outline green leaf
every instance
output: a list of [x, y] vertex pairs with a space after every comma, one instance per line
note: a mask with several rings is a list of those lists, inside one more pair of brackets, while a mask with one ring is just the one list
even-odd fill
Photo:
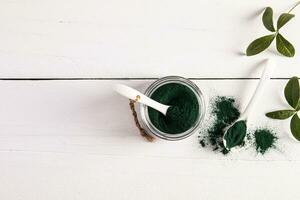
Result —
[[271, 7], [267, 7], [265, 10], [265, 11], [262, 18], [263, 23], [266, 29], [267, 29], [272, 32], [275, 32], [275, 29], [273, 23], [273, 11]]
[[277, 119], [282, 120], [287, 119], [296, 113], [296, 111], [294, 110], [277, 110], [279, 111], [275, 111], [267, 113], [266, 112], [266, 116], [273, 119]]
[[289, 21], [294, 17], [296, 16], [294, 14], [284, 13], [283, 14], [282, 13], [278, 19], [277, 24], [277, 30], [278, 30], [282, 27]]
[[292, 44], [288, 41], [279, 33], [278, 32], [276, 39], [276, 45], [278, 52], [285, 56], [289, 57], [293, 57], [295, 54], [295, 50]]
[[275, 38], [275, 34], [270, 34], [272, 35], [267, 35], [257, 39], [252, 42], [248, 47], [246, 51], [247, 56], [252, 56], [257, 54], [263, 51], [270, 46], [270, 45], [274, 39]]
[[284, 91], [285, 97], [290, 106], [291, 106], [296, 109], [297, 109], [299, 103], [300, 95], [300, 89], [299, 82], [297, 77], [292, 77], [288, 82], [286, 86]]
[[300, 140], [300, 120], [297, 114], [295, 114], [292, 119], [290, 124], [290, 128], [293, 135], [299, 142]]

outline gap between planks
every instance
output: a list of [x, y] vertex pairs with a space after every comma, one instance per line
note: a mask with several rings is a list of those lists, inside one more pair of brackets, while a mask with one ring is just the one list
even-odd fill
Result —
[[[95, 80], [100, 81], [105, 80], [103, 81], [112, 80], [156, 80], [159, 78], [155, 77], [141, 78], [129, 77], [125, 78], [117, 77], [115, 78], [109, 77], [105, 78], [0, 78], [1, 81], [84, 81]], [[260, 78], [218, 78], [214, 77], [208, 78], [199, 78], [191, 77], [187, 79], [194, 80], [257, 80]], [[279, 78], [271, 78], [271, 80], [287, 80], [290, 78], [277, 77]]]

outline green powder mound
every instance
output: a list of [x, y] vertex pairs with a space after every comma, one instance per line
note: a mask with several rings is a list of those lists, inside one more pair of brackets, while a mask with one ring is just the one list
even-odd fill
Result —
[[177, 106], [172, 106], [168, 108], [166, 115], [166, 117], [171, 119], [172, 120], [176, 121], [181, 122], [185, 120], [184, 117], [185, 119], [185, 110], [184, 108], [180, 108]]
[[170, 83], [162, 86], [155, 90], [151, 96], [151, 98], [157, 101], [166, 105], [172, 106], [168, 110], [167, 115], [165, 116], [156, 110], [149, 107], [148, 110], [149, 119], [156, 128], [163, 132], [171, 134], [175, 134], [182, 133], [194, 126], [199, 116], [199, 112], [200, 110], [198, 100], [196, 96], [192, 90], [188, 87], [182, 84], [176, 83]]
[[224, 138], [226, 142], [226, 148], [229, 149], [230, 149], [236, 146], [240, 146], [244, 144], [244, 140], [246, 136], [247, 130], [247, 125], [245, 120], [241, 120], [236, 122], [228, 129], [226, 134], [225, 134]]
[[274, 148], [275, 148], [275, 144], [277, 140], [278, 139], [276, 135], [273, 131], [266, 129], [259, 129], [254, 132], [255, 142], [256, 150], [258, 153], [265, 154], [269, 149]]
[[199, 136], [200, 140], [200, 143], [202, 147], [206, 147], [208, 146], [212, 147], [214, 151], [219, 151], [223, 153], [223, 154], [227, 154], [229, 151], [225, 148], [223, 143], [224, 129], [228, 126], [230, 125], [238, 119], [240, 115], [240, 111], [238, 109], [235, 104], [235, 99], [229, 97], [219, 96], [214, 99], [212, 103], [212, 109], [211, 114], [214, 120], [211, 122], [212, 124], [208, 130], [202, 131], [201, 131]]

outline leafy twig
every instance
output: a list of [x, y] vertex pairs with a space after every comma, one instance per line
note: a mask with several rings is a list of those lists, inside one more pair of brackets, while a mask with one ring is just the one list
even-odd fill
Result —
[[271, 7], [267, 7], [264, 12], [262, 17], [262, 21], [265, 28], [272, 33], [271, 35], [267, 35], [259, 38], [250, 43], [246, 51], [247, 56], [252, 56], [260, 53], [269, 47], [275, 38], [276, 38], [276, 47], [278, 52], [285, 56], [289, 57], [293, 57], [295, 54], [295, 50], [292, 44], [279, 33], [279, 30], [288, 22], [293, 18], [296, 16], [294, 14], [290, 14], [300, 3], [300, 1], [294, 5], [287, 13], [282, 13], [279, 17], [277, 21], [277, 28], [275, 29], [273, 22], [273, 11]]
[[290, 106], [290, 108], [289, 109], [279, 110], [267, 113], [266, 114], [267, 117], [274, 119], [283, 120], [292, 117], [290, 124], [290, 128], [293, 135], [296, 139], [300, 141], [300, 119], [297, 113], [300, 109], [300, 89], [299, 82], [297, 77], [292, 77], [287, 84], [284, 91], [285, 97], [285, 98]]

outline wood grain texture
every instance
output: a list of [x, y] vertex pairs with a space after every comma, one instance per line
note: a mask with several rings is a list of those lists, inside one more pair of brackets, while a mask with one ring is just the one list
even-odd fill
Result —
[[[261, 99], [258, 107], [260, 111], [254, 114], [250, 120], [251, 127], [258, 126], [264, 126], [275, 127], [280, 137], [278, 149], [263, 156], [256, 155], [253, 148], [243, 152], [232, 154], [226, 157], [215, 153], [207, 149], [200, 148], [196, 134], [189, 138], [178, 142], [170, 142], [159, 140], [154, 143], [147, 143], [138, 134], [130, 114], [127, 100], [115, 94], [111, 89], [113, 84], [121, 82], [143, 90], [153, 81], [0, 81], [0, 88], [1, 93], [0, 108], [0, 198], [8, 200], [63, 199], [150, 199], [228, 199], [232, 198], [247, 199], [257, 199], [262, 197], [266, 199], [298, 199], [297, 182], [299, 177], [300, 147], [289, 135], [287, 123], [270, 120], [264, 117], [264, 112], [284, 106], [283, 95], [279, 92], [284, 86], [286, 81], [276, 80], [271, 81], [265, 94]], [[196, 81], [197, 85], [201, 88], [208, 99], [216, 95], [226, 95], [235, 96], [241, 103], [241, 108], [249, 97], [248, 91], [254, 90], [257, 80], [249, 81]]]
[[[300, 198], [297, 181], [300, 177], [300, 146], [290, 135], [288, 121], [273, 121], [264, 117], [264, 112], [287, 107], [282, 93], [286, 80], [272, 80], [258, 106], [259, 111], [250, 118], [250, 129], [267, 126], [275, 129], [280, 139], [276, 150], [262, 156], [256, 154], [254, 148], [224, 157], [200, 146], [196, 134], [182, 141], [170, 142], [159, 140], [154, 143], [149, 143], [139, 136], [130, 113], [127, 100], [115, 94], [111, 89], [113, 84], [122, 82], [143, 91], [153, 80], [143, 78], [156, 78], [168, 75], [178, 75], [193, 78], [205, 78], [211, 80], [196, 80], [196, 84], [203, 90], [207, 100], [217, 95], [236, 96], [242, 109], [258, 80], [214, 80], [214, 78], [257, 78], [261, 72], [262, 59], [273, 56], [278, 62], [273, 78], [286, 78], [296, 75], [300, 76], [298, 49], [300, 47], [298, 14], [282, 31], [285, 37], [296, 46], [296, 57], [292, 59], [278, 56], [274, 46], [263, 54], [256, 57], [247, 57], [243, 54], [248, 44], [256, 38], [268, 33], [261, 24], [261, 13], [265, 6], [273, 6], [276, 16], [292, 7], [295, 1], [269, 0], [238, 1], [234, 0], [186, 0], [139, 0], [50, 0], [0, 0], [0, 6], [0, 118], [0, 200], [131, 200], [234, 199], [281, 199], [294, 200]], [[74, 80], [30, 81], [32, 79], [59, 79], [70, 78]], [[28, 81], [2, 81], [7, 78], [28, 79]], [[78, 80], [86, 78], [98, 78], [98, 80]], [[130, 81], [124, 78], [137, 78]], [[210, 125], [204, 122], [203, 127]]]
[[[263, 35], [269, 34], [264, 28], [261, 21], [261, 12], [267, 6], [274, 7], [276, 18], [280, 12], [286, 11], [294, 5], [294, 1], [287, 1], [275, 0], [271, 2], [264, 0], [241, 1], [231, 0], [226, 1], [220, 0], [201, 1], [197, 0], [180, 1], [176, 0], [164, 0], [142, 1], [130, 0], [126, 1], [118, 0], [107, 1], [103, 0], [53, 0], [39, 1], [33, 0], [19, 1], [1, 0], [0, 5], [0, 59], [1, 63], [0, 78], [25, 77], [103, 77], [159, 77], [172, 74], [190, 77], [258, 77], [258, 73], [253, 73], [252, 69], [265, 57], [276, 57], [280, 66], [273, 77], [290, 77], [300, 73], [299, 63], [300, 57], [296, 55], [295, 59], [288, 59], [277, 54], [274, 46], [264, 54], [250, 58], [243, 55], [248, 44], [254, 39]], [[297, 16], [281, 31], [296, 47], [300, 47], [299, 30], [298, 26], [300, 22]]]

